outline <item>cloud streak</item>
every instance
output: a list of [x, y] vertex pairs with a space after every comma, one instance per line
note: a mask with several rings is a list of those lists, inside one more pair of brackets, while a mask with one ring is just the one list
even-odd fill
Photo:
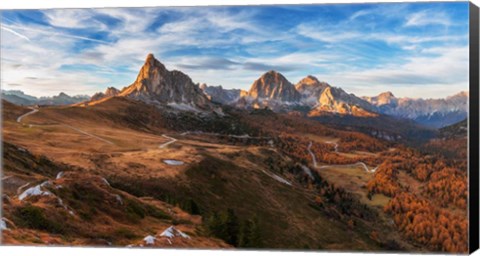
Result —
[[1, 26], [1, 29], [11, 33], [19, 37], [28, 41], [30, 41], [30, 39], [26, 36], [22, 34], [17, 32], [14, 30], [4, 26]]

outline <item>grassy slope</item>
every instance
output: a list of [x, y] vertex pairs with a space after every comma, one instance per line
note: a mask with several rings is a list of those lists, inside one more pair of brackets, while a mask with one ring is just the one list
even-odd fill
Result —
[[[157, 146], [145, 145], [145, 152], [139, 151], [137, 161], [148, 154], [154, 158], [156, 153], [159, 160], [172, 154], [171, 151], [186, 151], [197, 156], [189, 165], [172, 176], [155, 175], [157, 171], [167, 168], [163, 165], [129, 165], [128, 170], [118, 168], [118, 165], [112, 165], [112, 161], [119, 161], [125, 164], [125, 156], [131, 153], [119, 153], [119, 147], [81, 148], [80, 152], [66, 153], [72, 158], [60, 158], [67, 162], [74, 161], [74, 165], [84, 165], [85, 160], [94, 163], [85, 165], [89, 172], [108, 177], [114, 187], [136, 196], [153, 196], [158, 199], [178, 201], [192, 199], [199, 205], [203, 215], [208, 216], [211, 212], [232, 208], [241, 216], [248, 218], [254, 214], [259, 217], [265, 240], [265, 247], [274, 248], [298, 248], [365, 249], [381, 249], [380, 245], [370, 238], [368, 227], [349, 228], [344, 222], [321, 209], [310, 207], [315, 195], [297, 183], [292, 187], [283, 184], [262, 173], [261, 168], [270, 171], [261, 159], [272, 156], [272, 152], [251, 151], [249, 148], [237, 150], [236, 156], [205, 147], [191, 146], [194, 141], [185, 140], [181, 146], [173, 145], [169, 151], [156, 151]], [[165, 132], [175, 132], [200, 129], [241, 134], [247, 133], [252, 134], [259, 131], [247, 124], [252, 120], [238, 122], [237, 113], [231, 113], [229, 117], [222, 119], [213, 119], [205, 122], [188, 115], [161, 114], [154, 107], [120, 98], [114, 98], [106, 102], [90, 107], [47, 108], [27, 118], [29, 122], [40, 124], [48, 122], [75, 125], [109, 139], [128, 140], [133, 144], [138, 141], [137, 136], [148, 134], [158, 136]], [[15, 124], [8, 124], [7, 129], [15, 130], [17, 136], [9, 136], [8, 139], [15, 140], [26, 146], [34, 148], [35, 141], [53, 132], [43, 129], [37, 136], [22, 140], [23, 134]], [[60, 133], [54, 130], [55, 136], [50, 138], [71, 140], [72, 132]], [[47, 152], [55, 159], [64, 156], [59, 152]], [[71, 145], [64, 145], [71, 147], [77, 143], [84, 144], [84, 137], [78, 137], [78, 141]], [[119, 138], [119, 130], [132, 132]], [[277, 165], [288, 165], [290, 160], [284, 159]], [[279, 173], [279, 175], [293, 179], [288, 173]], [[35, 148], [38, 153], [44, 146]], [[98, 143], [91, 139], [88, 144]], [[235, 121], [236, 127], [230, 125]], [[57, 148], [63, 146], [56, 143]]]

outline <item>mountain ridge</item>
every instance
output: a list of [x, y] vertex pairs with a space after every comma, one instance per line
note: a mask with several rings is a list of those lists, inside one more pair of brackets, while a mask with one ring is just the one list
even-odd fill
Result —
[[340, 87], [335, 87], [311, 75], [304, 77], [294, 85], [282, 74], [273, 70], [266, 72], [253, 82], [248, 91], [237, 89], [226, 89], [221, 86], [210, 86], [197, 84], [186, 74], [177, 70], [169, 71], [151, 52], [140, 69], [134, 82], [121, 90], [111, 87], [90, 97], [84, 96], [71, 96], [61, 93], [57, 96], [37, 98], [25, 94], [21, 91], [2, 91], [3, 98], [19, 105], [62, 105], [77, 104], [81, 106], [93, 105], [97, 102], [103, 101], [115, 96], [124, 97], [159, 106], [165, 106], [179, 110], [199, 112], [215, 109], [212, 103], [232, 106], [243, 109], [256, 109], [269, 108], [276, 112], [283, 112], [300, 111], [311, 117], [326, 115], [345, 115], [374, 117], [380, 115], [387, 115], [401, 119], [406, 118], [429, 127], [440, 128], [457, 122], [467, 117], [467, 110], [468, 92], [461, 92], [443, 99], [426, 99], [398, 98], [390, 91], [384, 92], [372, 97], [365, 96], [361, 97], [348, 93]]
[[362, 97], [371, 104], [377, 107], [380, 113], [402, 118], [406, 118], [416, 121], [421, 124], [438, 128], [450, 125], [459, 122], [467, 117], [467, 112], [468, 92], [462, 91], [442, 99], [422, 99], [424, 98], [415, 99], [406, 97], [398, 98], [394, 96], [391, 92], [385, 92], [373, 97]]

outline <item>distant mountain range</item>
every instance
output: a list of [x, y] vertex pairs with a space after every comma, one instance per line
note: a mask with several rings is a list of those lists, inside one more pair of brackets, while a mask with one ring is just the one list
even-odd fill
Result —
[[397, 98], [390, 92], [386, 92], [374, 97], [362, 97], [366, 100], [378, 108], [378, 112], [388, 115], [404, 118], [411, 119], [421, 124], [437, 128], [447, 126], [461, 121], [467, 117], [468, 101], [468, 92], [461, 92], [443, 99], [423, 99]]
[[28, 95], [23, 92], [19, 90], [2, 90], [2, 98], [14, 104], [19, 105], [70, 105], [89, 100], [90, 96], [86, 95], [82, 95], [70, 96], [62, 92], [55, 96], [49, 97], [42, 97], [38, 98], [34, 96]]
[[149, 54], [136, 79], [132, 84], [120, 90], [110, 87], [104, 92], [97, 93], [91, 97], [85, 96], [71, 96], [61, 93], [57, 96], [37, 98], [27, 95], [20, 91], [3, 91], [2, 96], [5, 100], [21, 105], [60, 105], [81, 103], [90, 104], [116, 96], [129, 98], [152, 104], [170, 107], [176, 109], [196, 112], [201, 111], [218, 110], [212, 103], [228, 105], [244, 109], [259, 109], [268, 108], [276, 112], [282, 112], [299, 111], [309, 117], [335, 116], [374, 117], [381, 115], [386, 115], [402, 119], [409, 119], [427, 127], [438, 128], [450, 125], [467, 118], [468, 93], [462, 92], [444, 99], [423, 99], [397, 98], [390, 92], [385, 92], [373, 97], [361, 97], [345, 92], [342, 88], [334, 87], [327, 83], [319, 81], [316, 77], [310, 75], [302, 79], [294, 85], [280, 73], [272, 70], [265, 73], [252, 83], [248, 91], [236, 89], [225, 89], [221, 86], [211, 86], [195, 84], [189, 76], [178, 70], [169, 71], [153, 54]]
[[247, 109], [269, 108], [277, 112], [281, 112], [302, 109], [311, 117], [316, 117], [326, 115], [354, 116], [359, 117], [373, 117], [381, 114], [399, 118], [409, 119], [427, 127], [438, 128], [456, 123], [466, 118], [467, 114], [468, 92], [462, 92], [444, 99], [423, 99], [397, 98], [390, 92], [386, 92], [373, 97], [360, 97], [346, 92], [342, 89], [320, 81], [315, 77], [310, 75], [302, 79], [294, 85], [278, 72], [269, 71], [254, 82], [248, 92], [232, 89], [224, 89], [220, 86], [214, 88], [204, 85], [203, 89], [206, 94], [213, 95], [212, 99], [223, 104], [228, 104]]

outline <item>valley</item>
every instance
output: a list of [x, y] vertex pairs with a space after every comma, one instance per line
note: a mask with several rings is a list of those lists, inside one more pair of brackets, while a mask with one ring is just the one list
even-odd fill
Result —
[[[84, 102], [58, 106], [20, 106], [2, 100], [3, 130], [3, 213], [2, 244], [59, 245], [92, 245], [129, 247], [258, 248], [281, 249], [424, 252], [431, 251], [463, 252], [467, 251], [466, 234], [466, 159], [461, 152], [443, 152], [451, 144], [466, 148], [466, 139], [456, 131], [462, 129], [460, 124], [439, 131], [382, 115], [365, 101], [338, 88], [331, 88], [312, 77], [302, 80], [302, 86], [295, 87], [280, 74], [272, 71], [256, 81], [247, 95], [233, 104], [220, 104], [212, 100], [185, 74], [179, 71], [170, 71], [152, 55], [148, 56], [135, 82], [121, 91], [110, 89]], [[305, 96], [309, 92], [314, 93], [322, 105], [313, 105], [310, 111], [276, 109]], [[415, 136], [423, 133], [433, 136], [414, 144]], [[388, 127], [396, 127], [394, 134], [383, 134]], [[321, 85], [320, 89], [310, 90], [308, 86], [313, 83]]]

